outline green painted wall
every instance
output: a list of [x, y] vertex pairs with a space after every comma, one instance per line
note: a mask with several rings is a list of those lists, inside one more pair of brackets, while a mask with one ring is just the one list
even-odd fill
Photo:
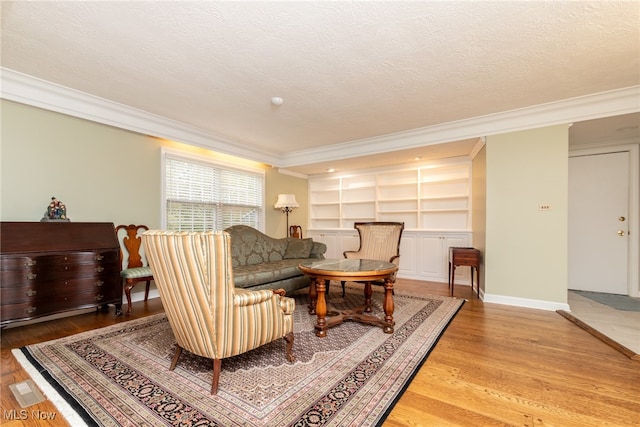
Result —
[[[477, 153], [472, 162], [472, 196], [471, 203], [472, 213], [473, 247], [480, 250], [483, 255], [486, 250], [486, 145]], [[484, 290], [485, 276], [484, 260], [482, 260], [480, 271], [480, 287]]]
[[[568, 126], [561, 125], [486, 137], [486, 215], [485, 294], [561, 303], [566, 303], [567, 299], [568, 137]], [[548, 211], [538, 210], [543, 203], [552, 208]]]

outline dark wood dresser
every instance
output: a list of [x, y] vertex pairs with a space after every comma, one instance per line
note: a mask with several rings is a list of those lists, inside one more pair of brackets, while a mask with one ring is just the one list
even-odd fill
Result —
[[116, 304], [116, 315], [121, 315], [122, 297], [122, 284], [120, 278], [119, 246], [113, 223], [33, 222], [0, 222], [0, 325], [5, 326], [10, 323], [77, 309], [96, 307], [108, 310], [108, 304]]

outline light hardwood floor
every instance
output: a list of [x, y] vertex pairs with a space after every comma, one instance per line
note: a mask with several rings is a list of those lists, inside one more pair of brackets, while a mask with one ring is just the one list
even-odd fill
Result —
[[[469, 299], [451, 323], [428, 358], [386, 420], [383, 426], [530, 426], [640, 426], [640, 362], [631, 360], [554, 312], [483, 303], [470, 295], [469, 287], [456, 286], [456, 296]], [[26, 421], [7, 420], [11, 409], [20, 409], [9, 390], [8, 385], [29, 378], [11, 355], [10, 349], [128, 320], [124, 317], [115, 320], [112, 307], [110, 314], [92, 313], [2, 331], [1, 343], [1, 379], [2, 425], [19, 426], [68, 425], [59, 417], [48, 423], [30, 416]], [[395, 287], [430, 294], [448, 295], [447, 284], [399, 279]], [[163, 311], [159, 299], [134, 303], [132, 319]], [[49, 400], [27, 409], [46, 413], [57, 411]]]

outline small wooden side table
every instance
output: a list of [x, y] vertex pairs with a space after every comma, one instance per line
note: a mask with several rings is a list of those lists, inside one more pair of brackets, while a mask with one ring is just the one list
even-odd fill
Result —
[[478, 297], [479, 297], [480, 279], [480, 269], [481, 255], [479, 250], [471, 247], [451, 247], [449, 253], [449, 287], [451, 291], [451, 296], [453, 296], [454, 290], [454, 286], [455, 270], [457, 266], [471, 266], [471, 286], [472, 296], [474, 292], [473, 277], [474, 267], [476, 272], [477, 290]]

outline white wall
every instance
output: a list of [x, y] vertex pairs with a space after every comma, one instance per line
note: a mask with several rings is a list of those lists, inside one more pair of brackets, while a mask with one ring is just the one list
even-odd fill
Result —
[[[485, 301], [552, 309], [567, 309], [567, 293], [568, 136], [568, 125], [550, 127], [486, 137], [486, 214]], [[552, 208], [548, 211], [540, 211], [539, 206], [545, 204]]]

